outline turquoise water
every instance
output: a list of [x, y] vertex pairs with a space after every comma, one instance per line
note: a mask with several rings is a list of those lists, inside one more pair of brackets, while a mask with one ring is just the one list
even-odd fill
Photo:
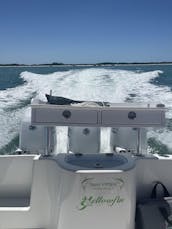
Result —
[[[10, 153], [14, 151], [18, 145], [18, 138], [19, 130], [23, 114], [29, 105], [32, 98], [36, 97], [45, 100], [45, 93], [48, 93], [52, 89], [54, 94], [74, 99], [87, 100], [99, 100], [113, 102], [118, 102], [163, 103], [172, 109], [172, 65], [136, 65], [134, 66], [97, 67], [23, 67], [0, 67], [0, 149], [0, 153]], [[167, 114], [168, 120], [166, 128], [162, 130], [150, 131], [148, 135], [149, 139], [148, 141], [151, 152], [172, 153], [172, 113], [170, 109]]]

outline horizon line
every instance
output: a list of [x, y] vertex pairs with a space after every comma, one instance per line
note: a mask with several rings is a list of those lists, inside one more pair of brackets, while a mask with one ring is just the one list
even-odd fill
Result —
[[91, 63], [66, 63], [58, 62], [44, 63], [40, 63], [38, 64], [34, 63], [30, 64], [16, 63], [9, 63], [1, 64], [0, 62], [0, 66], [37, 66], [46, 65], [44, 66], [49, 65], [53, 66], [60, 65], [110, 65], [127, 64], [172, 64], [172, 61], [144, 61], [146, 62], [142, 61], [140, 62], [134, 61], [130, 62], [120, 61], [122, 62], [117, 62], [103, 61], [105, 62]]

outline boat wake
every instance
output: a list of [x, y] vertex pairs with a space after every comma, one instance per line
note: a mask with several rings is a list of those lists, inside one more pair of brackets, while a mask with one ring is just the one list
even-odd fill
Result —
[[[18, 134], [22, 117], [32, 98], [36, 97], [42, 100], [46, 100], [45, 94], [52, 90], [54, 95], [61, 96], [77, 100], [107, 101], [117, 103], [129, 102], [131, 103], [135, 102], [140, 103], [162, 103], [171, 108], [172, 106], [172, 94], [170, 88], [166, 86], [160, 86], [153, 84], [153, 80], [159, 77], [163, 72], [159, 70], [146, 72], [111, 69], [96, 68], [72, 70], [61, 72], [55, 72], [51, 74], [37, 74], [29, 72], [21, 72], [20, 77], [24, 80], [24, 84], [21, 85], [14, 88], [10, 88], [6, 90], [0, 91], [0, 121], [1, 119], [0, 128], [0, 149], [12, 142], [11, 150], [18, 144], [14, 140]], [[153, 131], [149, 132], [149, 137], [154, 138], [172, 149], [172, 144], [170, 140], [172, 137], [172, 132], [167, 128], [159, 132]], [[169, 120], [172, 119], [172, 111], [169, 110], [168, 115]], [[103, 139], [103, 149], [108, 141]]]

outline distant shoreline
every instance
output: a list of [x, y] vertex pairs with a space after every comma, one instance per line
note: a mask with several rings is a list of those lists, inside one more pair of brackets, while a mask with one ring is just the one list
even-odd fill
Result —
[[23, 64], [0, 64], [0, 67], [101, 67], [122, 66], [132, 66], [149, 65], [147, 66], [156, 65], [172, 65], [172, 62], [151, 62], [141, 63], [137, 62], [139, 63], [105, 63], [89, 64], [29, 64], [31, 65]]

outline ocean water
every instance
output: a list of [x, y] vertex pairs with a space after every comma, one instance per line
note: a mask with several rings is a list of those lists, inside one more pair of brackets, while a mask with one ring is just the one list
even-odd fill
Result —
[[[0, 153], [2, 154], [13, 153], [18, 146], [19, 131], [22, 118], [25, 111], [29, 105], [32, 98], [36, 97], [46, 101], [45, 94], [52, 90], [54, 95], [62, 96], [78, 100], [89, 100], [106, 101], [118, 103], [128, 102], [132, 103], [136, 102], [145, 103], [163, 103], [169, 108], [167, 114], [168, 121], [165, 129], [149, 130], [148, 137], [149, 148], [151, 152], [168, 153], [172, 154], [172, 65], [134, 65], [132, 66], [98, 67], [14, 67], [0, 67]], [[65, 131], [61, 133], [61, 139], [65, 138]], [[62, 144], [60, 150], [63, 150], [65, 144]], [[104, 145], [106, 145], [106, 140], [104, 140]]]

